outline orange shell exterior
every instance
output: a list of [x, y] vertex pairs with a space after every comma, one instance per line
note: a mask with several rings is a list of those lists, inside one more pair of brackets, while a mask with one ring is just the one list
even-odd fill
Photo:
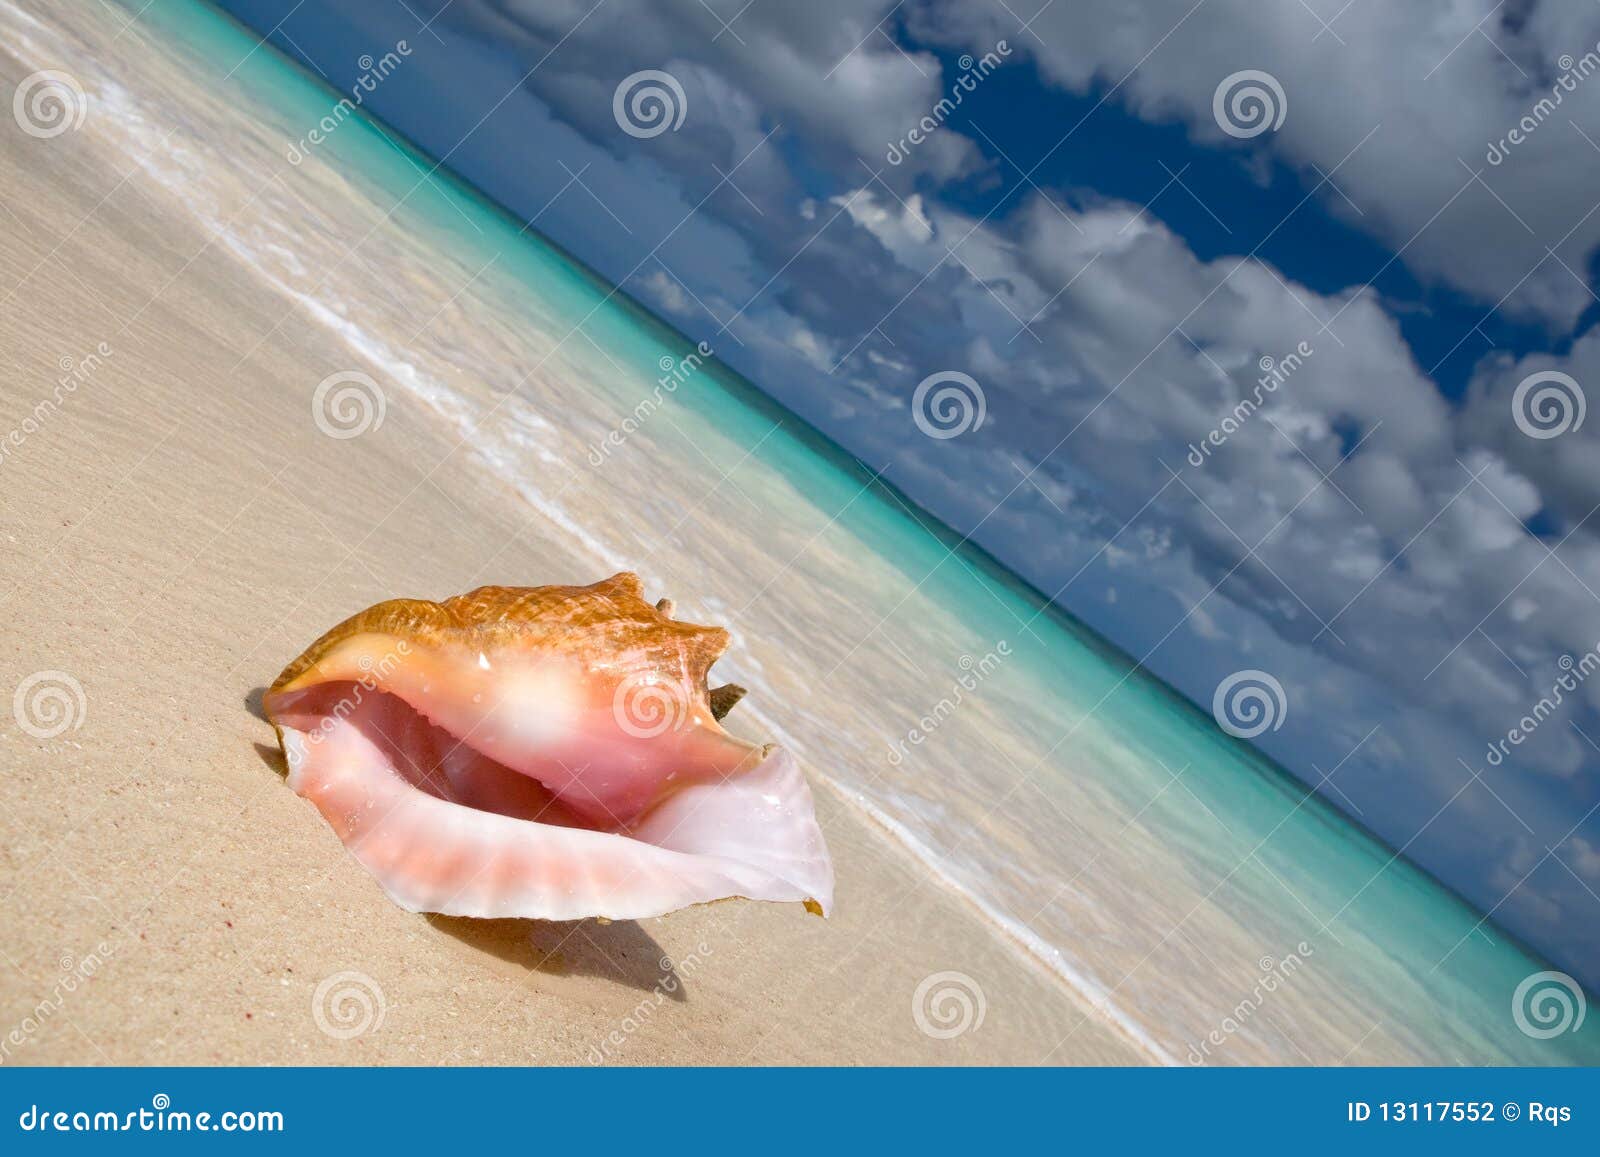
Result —
[[508, 647], [572, 655], [595, 667], [609, 667], [611, 657], [626, 653], [638, 661], [669, 667], [680, 663], [694, 686], [704, 689], [709, 669], [731, 642], [725, 629], [672, 620], [643, 598], [643, 582], [636, 573], [622, 572], [589, 586], [484, 587], [438, 602], [416, 599], [388, 599], [352, 616], [323, 634], [279, 674], [268, 695], [317, 684], [317, 665], [345, 640], [364, 634], [381, 634], [423, 646], [454, 644], [489, 653]]

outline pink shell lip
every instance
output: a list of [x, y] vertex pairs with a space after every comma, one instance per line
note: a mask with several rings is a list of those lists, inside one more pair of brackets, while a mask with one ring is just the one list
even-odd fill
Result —
[[348, 847], [398, 905], [408, 910], [481, 917], [641, 919], [684, 907], [731, 897], [807, 903], [825, 915], [832, 907], [832, 871], [804, 779], [790, 753], [776, 748], [754, 768], [721, 782], [696, 784], [670, 794], [628, 829], [592, 827], [536, 781], [496, 763], [415, 713], [395, 696], [371, 692], [332, 727], [318, 732], [304, 729], [308, 717], [292, 712], [279, 718], [293, 789], [314, 803]]
[[[488, 588], [459, 600], [497, 612], [513, 600], [529, 626], [490, 617], [492, 628], [512, 634], [497, 647], [468, 653], [449, 624], [408, 648], [396, 635], [371, 629], [395, 622], [385, 603], [333, 630], [287, 671], [263, 702], [290, 762], [290, 787], [314, 803], [352, 853], [402, 908], [461, 916], [638, 919], [729, 897], [796, 902], [821, 915], [832, 907], [833, 870], [804, 777], [790, 752], [736, 740], [713, 718], [738, 698], [736, 688], [708, 695], [704, 673], [727, 637], [714, 629], [681, 627], [638, 599], [634, 576], [620, 576], [589, 588]], [[607, 650], [613, 606], [627, 634], [627, 645]], [[405, 653], [397, 664], [377, 656], [379, 646]]]

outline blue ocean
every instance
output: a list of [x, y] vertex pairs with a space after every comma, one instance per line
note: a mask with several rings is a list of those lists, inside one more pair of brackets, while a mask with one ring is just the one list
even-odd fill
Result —
[[[81, 78], [137, 163], [310, 320], [334, 333], [389, 391], [389, 404], [425, 412], [465, 446], [448, 468], [490, 470], [518, 493], [536, 530], [600, 574], [632, 568], [678, 599], [682, 617], [729, 624], [736, 642], [719, 671], [751, 688], [749, 724], [794, 746], [819, 790], [836, 792], [921, 862], [931, 886], [953, 890], [984, 915], [989, 928], [1159, 1061], [1177, 1064], [1600, 1064], [1600, 1024], [1547, 1036], [1539, 1002], [1547, 966], [1472, 908], [1071, 617], [919, 509], [697, 344], [704, 335], [676, 332], [357, 109], [291, 159], [285, 151], [336, 106], [340, 96], [198, 0], [156, 0], [139, 22], [174, 77], [160, 110], [147, 104], [161, 88], [129, 61], [105, 60]], [[231, 164], [200, 142], [229, 139]]]

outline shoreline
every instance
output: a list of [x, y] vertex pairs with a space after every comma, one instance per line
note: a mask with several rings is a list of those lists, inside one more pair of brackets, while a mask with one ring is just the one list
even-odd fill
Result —
[[[999, 584], [1017, 590], [1042, 612], [1059, 621], [1091, 647], [1130, 669], [1185, 713], [1206, 718], [1206, 705], [1196, 702], [1083, 619], [1049, 597], [1045, 590], [1009, 567], [978, 542], [959, 532], [834, 438], [712, 354], [716, 380], [743, 402], [767, 413], [799, 421], [801, 439], [892, 498], [945, 547], [959, 543]], [[1494, 915], [1373, 828], [1336, 796], [1316, 791], [1314, 799], [1364, 839], [1447, 894], [1459, 906], [1546, 970], [1556, 967], [1543, 952], [1500, 924]], [[671, 321], [659, 315], [624, 284], [614, 284], [561, 243], [535, 229], [539, 242], [557, 253], [597, 289], [614, 298], [676, 344], [693, 344]], [[417, 161], [430, 162], [434, 178], [448, 182], [452, 189], [514, 225], [522, 220], [506, 203], [456, 174], [413, 139], [361, 107], [358, 114], [383, 125], [383, 134]], [[1024, 927], [1018, 931], [984, 899], [941, 869], [949, 887], [978, 909], [1003, 938], [1020, 941], [1020, 950], [1054, 973], [1053, 948]], [[582, 541], [592, 554], [614, 570], [629, 569], [628, 560], [618, 558], [536, 491], [511, 485], [521, 500], [532, 503]], [[1260, 775], [1270, 776], [1298, 792], [1317, 787], [1253, 744], [1237, 740], [1243, 758]], [[312, 84], [336, 99], [345, 95], [292, 57], [268, 45]], [[1074, 971], [1061, 979], [1077, 996], [1092, 1003], [1101, 986]], [[361, 350], [359, 330], [344, 327], [357, 352], [387, 366], [396, 359], [377, 356], [383, 351]], [[254, 40], [256, 32], [229, 11], [214, 7], [215, 14]], [[306, 301], [306, 306], [337, 331], [343, 322], [318, 302]], [[925, 846], [900, 823], [887, 816], [895, 840]], [[1130, 1031], [1137, 1042], [1149, 1040], [1130, 1020]], [[1152, 1055], [1170, 1056], [1151, 1040]], [[500, 464], [486, 460], [485, 467], [493, 472]], [[280, 286], [288, 296], [297, 293], [291, 287]], [[442, 419], [461, 422], [440, 410]]]
[[[87, 385], [3, 464], [9, 551], [0, 571], [18, 625], [0, 645], [8, 672], [68, 673], [86, 703], [65, 732], [41, 737], [0, 721], [0, 758], [16, 801], [0, 827], [11, 884], [0, 905], [13, 936], [0, 989], [0, 1029], [30, 1018], [63, 960], [105, 943], [115, 950], [7, 1060], [13, 1063], [580, 1063], [619, 1031], [623, 1063], [1140, 1063], [1124, 1034], [999, 935], [965, 895], [939, 885], [816, 766], [807, 766], [842, 882], [839, 912], [824, 923], [789, 905], [721, 904], [639, 923], [550, 925], [410, 916], [388, 902], [310, 807], [283, 785], [270, 731], [248, 705], [284, 659], [349, 612], [404, 590], [445, 594], [494, 580], [547, 581], [591, 572], [581, 545], [545, 523], [524, 494], [407, 394], [396, 393], [383, 423], [348, 441], [319, 430], [306, 403], [319, 378], [357, 363], [340, 328], [286, 294], [97, 135], [117, 128], [94, 124], [51, 141], [0, 133], [0, 197], [19, 217], [0, 253], [0, 281], [14, 292], [0, 327], [15, 364], [0, 380], [5, 405], [20, 415], [67, 351], [113, 348]], [[988, 1017], [950, 1040], [924, 1030], [912, 1003], [922, 984], [953, 969], [979, 982]], [[351, 1037], [328, 1031], [329, 997], [352, 972], [369, 982], [375, 1023]], [[13, 85], [30, 70], [0, 51], [0, 76]], [[104, 14], [75, 12], [93, 43]]]
[[[813, 783], [827, 789], [865, 825], [875, 830], [888, 846], [933, 875], [938, 886], [969, 909], [982, 922], [997, 941], [1008, 948], [1019, 960], [1045, 975], [1085, 1011], [1103, 1017], [1147, 1062], [1165, 1067], [1181, 1067], [1179, 1061], [1131, 1018], [1104, 998], [1105, 988], [1071, 965], [1063, 953], [1027, 927], [997, 910], [973, 889], [962, 883], [924, 842], [892, 816], [827, 773], [815, 769], [810, 774]], [[746, 711], [765, 724], [769, 732], [787, 740], [781, 728], [753, 706]]]
[[971, 889], [961, 884], [927, 847], [894, 818], [864, 800], [851, 797], [847, 789], [826, 775], [817, 775], [819, 781], [857, 811], [868, 824], [876, 828], [886, 841], [935, 875], [939, 886], [960, 900], [984, 922], [998, 941], [1008, 946], [1016, 956], [1062, 986], [1084, 1009], [1105, 1018], [1133, 1049], [1138, 1050], [1149, 1063], [1165, 1067], [1181, 1067], [1180, 1062], [1138, 1026], [1136, 1021], [1108, 1003], [1102, 986], [1065, 962], [1064, 954], [1023, 925], [999, 913]]

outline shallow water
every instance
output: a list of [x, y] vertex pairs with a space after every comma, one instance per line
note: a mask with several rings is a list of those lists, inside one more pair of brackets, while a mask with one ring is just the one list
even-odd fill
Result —
[[679, 601], [681, 617], [729, 625], [736, 644], [717, 671], [750, 687], [744, 726], [792, 744], [816, 780], [852, 799], [928, 865], [930, 885], [957, 888], [1007, 936], [1161, 1060], [1183, 1063], [1600, 1063], [1600, 1026], [1541, 1041], [1519, 1030], [1511, 1000], [1520, 981], [1544, 967], [1478, 914], [1338, 814], [972, 548], [962, 546], [712, 358], [696, 364], [693, 341], [662, 326], [551, 246], [361, 116], [347, 119], [294, 165], [287, 152], [339, 99], [230, 20], [193, 0], [156, 0], [129, 36], [112, 10], [85, 3], [40, 22], [0, 0], [0, 32], [34, 68], [68, 67], [91, 96], [90, 130], [118, 146], [154, 192], [184, 204], [202, 229], [297, 306], [286, 326], [325, 326], [384, 391], [387, 405], [426, 409], [539, 512], [538, 530], [591, 556], [592, 574], [520, 576], [519, 582], [584, 581], [627, 567]]

